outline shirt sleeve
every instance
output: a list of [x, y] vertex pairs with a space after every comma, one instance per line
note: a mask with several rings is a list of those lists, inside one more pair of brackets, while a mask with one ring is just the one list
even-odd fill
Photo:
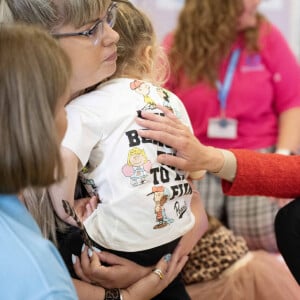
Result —
[[280, 31], [273, 25], [269, 23], [267, 23], [262, 26], [260, 42], [262, 54], [266, 65], [273, 75], [272, 81], [273, 81], [275, 104], [275, 108], [278, 113], [280, 113], [291, 108], [300, 106], [300, 67], [295, 55], [293, 53], [287, 42]]
[[300, 178], [299, 174], [300, 170], [300, 155], [288, 156], [278, 154], [264, 153], [260, 153], [248, 150], [237, 150], [231, 149], [237, 160], [237, 167], [235, 179], [232, 183], [224, 180], [222, 182], [223, 192], [228, 195], [236, 196], [241, 195], [258, 195], [271, 196], [279, 198], [294, 198], [300, 195]]
[[62, 146], [66, 147], [76, 154], [81, 164], [80, 168], [86, 165], [90, 156], [92, 150], [101, 140], [101, 118], [93, 111], [85, 107], [79, 106], [81, 105], [71, 104], [66, 107], [67, 117], [68, 124], [66, 133], [62, 142]]

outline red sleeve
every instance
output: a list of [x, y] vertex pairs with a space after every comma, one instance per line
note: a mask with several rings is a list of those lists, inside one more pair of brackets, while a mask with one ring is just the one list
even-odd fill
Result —
[[247, 150], [234, 150], [230, 150], [235, 154], [237, 161], [237, 170], [236, 177], [233, 183], [222, 180], [223, 192], [228, 195], [236, 196], [241, 195], [260, 195], [287, 198], [294, 198], [300, 195], [300, 155], [287, 156], [276, 154], [265, 154]]

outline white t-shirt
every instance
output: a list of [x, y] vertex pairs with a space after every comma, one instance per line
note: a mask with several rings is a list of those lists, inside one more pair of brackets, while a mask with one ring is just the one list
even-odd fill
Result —
[[97, 243], [108, 249], [131, 252], [146, 250], [172, 241], [183, 235], [194, 226], [194, 217], [190, 209], [192, 190], [186, 179], [185, 173], [157, 162], [157, 152], [175, 153], [174, 149], [154, 141], [142, 138], [137, 134], [137, 130], [142, 128], [136, 124], [135, 120], [138, 111], [149, 110], [155, 113], [163, 113], [156, 108], [156, 103], [168, 107], [187, 125], [191, 127], [187, 113], [181, 101], [172, 93], [150, 83], [126, 78], [111, 80], [103, 84], [95, 91], [79, 97], [68, 104], [66, 108], [68, 120], [68, 128], [62, 145], [77, 154], [82, 166], [87, 166], [84, 170], [86, 184], [99, 193], [101, 202], [91, 216], [84, 222], [88, 233]]

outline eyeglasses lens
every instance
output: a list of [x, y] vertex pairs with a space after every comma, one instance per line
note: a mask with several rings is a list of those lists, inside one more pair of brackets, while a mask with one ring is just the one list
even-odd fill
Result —
[[114, 25], [116, 20], [117, 12], [117, 6], [116, 4], [112, 4], [112, 5], [108, 10], [106, 16], [97, 24], [96, 25], [91, 35], [92, 41], [93, 39], [93, 44], [96, 45], [99, 43], [104, 33], [104, 23], [108, 24], [108, 25], [111, 29]]

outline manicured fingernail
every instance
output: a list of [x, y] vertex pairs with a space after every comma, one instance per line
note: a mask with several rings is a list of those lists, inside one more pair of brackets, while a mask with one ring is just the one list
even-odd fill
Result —
[[88, 256], [91, 257], [92, 257], [93, 253], [93, 252], [89, 247], [88, 252]]
[[83, 252], [85, 248], [85, 244], [83, 244], [81, 250], [81, 252]]
[[73, 253], [71, 259], [72, 257], [72, 263], [75, 264], [76, 263], [76, 259], [77, 259], [75, 255]]
[[167, 254], [164, 256], [164, 260], [167, 262], [169, 262], [172, 256], [171, 254]]
[[92, 248], [95, 252], [100, 253], [102, 251], [96, 247], [93, 246]]

